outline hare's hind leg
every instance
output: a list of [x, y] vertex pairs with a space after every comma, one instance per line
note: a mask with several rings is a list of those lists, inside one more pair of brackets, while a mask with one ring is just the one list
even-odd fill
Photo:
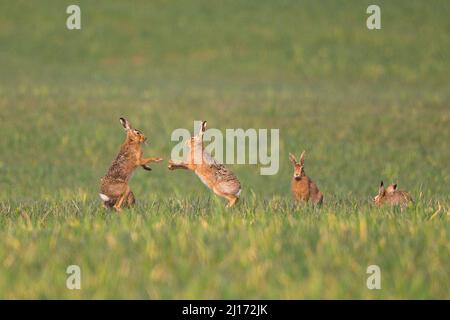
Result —
[[225, 198], [228, 200], [228, 204], [225, 206], [228, 208], [232, 207], [238, 202], [240, 193], [241, 193], [241, 189], [238, 190], [228, 183], [219, 183], [212, 188], [213, 192], [217, 195]]
[[107, 209], [111, 209], [114, 205], [115, 204], [115, 200], [102, 193], [99, 194], [102, 201], [102, 204], [103, 208]]
[[132, 191], [131, 190], [124, 204], [124, 207], [128, 208], [132, 207], [135, 203], [135, 197]]
[[114, 206], [114, 209], [118, 211], [120, 211], [123, 203], [128, 197], [131, 191], [128, 185], [126, 188], [126, 191], [120, 196], [118, 200]]
[[229, 195], [225, 196], [228, 200], [229, 201], [227, 205], [226, 204], [226, 208], [230, 208], [233, 207], [238, 201], [239, 199], [240, 198], [235, 195]]
[[315, 205], [320, 205], [318, 206], [322, 205], [323, 201], [323, 195], [324, 194], [320, 193], [316, 196], [316, 198], [314, 202]]
[[113, 200], [108, 200], [110, 201], [106, 201], [102, 203], [103, 208], [108, 209], [112, 209], [115, 203]]

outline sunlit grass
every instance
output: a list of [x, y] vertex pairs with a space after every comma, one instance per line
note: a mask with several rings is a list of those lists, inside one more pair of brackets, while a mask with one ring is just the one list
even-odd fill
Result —
[[[446, 298], [448, 293], [448, 235], [444, 226], [447, 222], [450, 207], [431, 203], [419, 203], [403, 211], [387, 208], [380, 210], [366, 204], [353, 205], [334, 203], [318, 209], [311, 206], [297, 206], [288, 201], [274, 199], [265, 203], [245, 201], [235, 210], [218, 209], [212, 202], [199, 199], [178, 200], [170, 199], [141, 204], [134, 209], [120, 214], [106, 212], [93, 202], [72, 202], [15, 204], [5, 202], [1, 203], [2, 248], [0, 252], [2, 275], [0, 290], [4, 298], [134, 298], [378, 298]], [[68, 291], [65, 286], [65, 269], [72, 264], [78, 264], [82, 270], [82, 291]], [[372, 264], [380, 265], [383, 274], [381, 291], [371, 291], [366, 288], [366, 267]]]

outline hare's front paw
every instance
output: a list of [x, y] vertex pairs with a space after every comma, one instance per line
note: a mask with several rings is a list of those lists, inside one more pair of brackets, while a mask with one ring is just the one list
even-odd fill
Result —
[[174, 170], [175, 168], [174, 169], [174, 164], [172, 160], [169, 160], [168, 163], [168, 169], [170, 170]]

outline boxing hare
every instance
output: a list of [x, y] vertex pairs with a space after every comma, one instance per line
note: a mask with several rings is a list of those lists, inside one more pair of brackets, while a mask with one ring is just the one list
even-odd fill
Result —
[[300, 157], [300, 162], [297, 162], [296, 157], [289, 152], [289, 158], [294, 166], [294, 172], [291, 184], [291, 188], [293, 196], [296, 201], [307, 202], [310, 200], [315, 204], [322, 204], [323, 198], [323, 194], [319, 190], [317, 186], [305, 173], [304, 167], [305, 155], [305, 151], [303, 151]]
[[148, 140], [143, 133], [138, 130], [132, 128], [130, 123], [124, 117], [119, 119], [126, 132], [126, 138], [116, 158], [111, 165], [106, 175], [101, 178], [100, 197], [103, 201], [103, 205], [108, 208], [113, 208], [119, 211], [122, 206], [129, 207], [133, 205], [135, 201], [134, 195], [130, 189], [128, 183], [134, 170], [139, 166], [149, 171], [152, 169], [146, 165], [153, 162], [160, 162], [163, 158], [143, 158], [143, 152], [140, 145]]
[[401, 190], [397, 190], [397, 184], [393, 184], [385, 188], [383, 181], [381, 181], [378, 193], [378, 195], [373, 198], [373, 202], [378, 206], [385, 204], [395, 205], [399, 205], [402, 207], [406, 207], [408, 204], [413, 202], [412, 197], [406, 192]]
[[241, 190], [241, 186], [239, 181], [233, 173], [222, 164], [218, 163], [208, 152], [204, 151], [203, 144], [203, 136], [206, 129], [206, 121], [202, 121], [202, 125], [198, 134], [187, 141], [189, 151], [186, 162], [176, 162], [169, 159], [168, 166], [168, 170], [183, 169], [194, 171], [201, 181], [218, 196], [226, 198], [228, 201], [227, 207], [231, 207], [235, 205], [239, 198]]

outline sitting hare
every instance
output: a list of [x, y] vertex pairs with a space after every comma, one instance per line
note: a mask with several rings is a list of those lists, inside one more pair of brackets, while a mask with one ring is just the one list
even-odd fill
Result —
[[135, 200], [134, 196], [128, 184], [133, 172], [136, 167], [141, 166], [148, 171], [152, 169], [146, 165], [150, 163], [162, 161], [162, 158], [143, 158], [143, 153], [140, 145], [148, 139], [138, 130], [132, 128], [128, 120], [120, 117], [120, 121], [126, 132], [126, 138], [124, 143], [123, 143], [117, 156], [110, 167], [107, 173], [101, 180], [100, 196], [105, 207], [120, 210], [123, 205], [128, 207], [134, 204]]
[[300, 201], [307, 202], [310, 200], [315, 204], [322, 204], [323, 198], [323, 194], [319, 190], [317, 186], [305, 173], [304, 169], [305, 151], [303, 151], [300, 157], [300, 163], [296, 160], [295, 156], [290, 153], [289, 156], [290, 161], [294, 164], [294, 172], [291, 184], [291, 189], [295, 200]]
[[391, 185], [384, 189], [384, 184], [382, 180], [379, 188], [378, 195], [373, 198], [373, 202], [378, 206], [385, 204], [395, 205], [399, 205], [402, 207], [406, 207], [408, 204], [413, 202], [412, 197], [406, 191], [397, 190], [397, 184]]
[[168, 166], [168, 170], [181, 169], [193, 170], [203, 183], [217, 195], [225, 198], [229, 201], [226, 207], [232, 207], [238, 201], [241, 190], [241, 186], [239, 181], [233, 173], [222, 164], [218, 163], [209, 153], [203, 150], [203, 135], [206, 129], [206, 121], [203, 121], [199, 133], [188, 141], [189, 151], [186, 162], [176, 162], [169, 159]]

